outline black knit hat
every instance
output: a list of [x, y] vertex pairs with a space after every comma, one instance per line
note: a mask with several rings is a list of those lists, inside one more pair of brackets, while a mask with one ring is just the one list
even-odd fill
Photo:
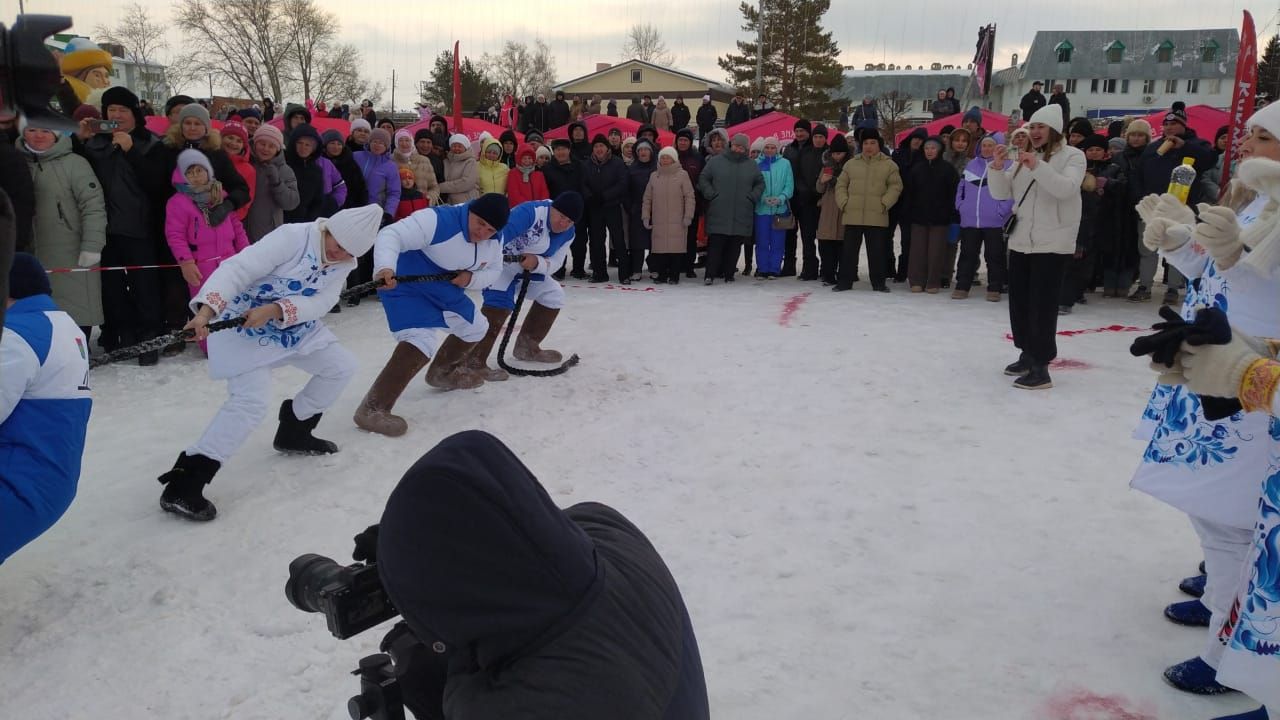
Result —
[[575, 222], [579, 221], [582, 217], [584, 206], [584, 201], [582, 197], [578, 192], [570, 190], [562, 192], [555, 198], [552, 207], [571, 220]]
[[1181, 102], [1175, 102], [1171, 111], [1164, 116], [1164, 122], [1173, 119], [1185, 126], [1187, 125], [1187, 115], [1185, 109], [1185, 104]]
[[164, 113], [167, 117], [175, 106], [184, 105], [196, 104], [196, 102], [192, 97], [185, 95], [175, 95], [167, 100], [164, 106]]
[[1071, 123], [1068, 130], [1068, 135], [1073, 134], [1079, 134], [1087, 137], [1094, 134], [1094, 130], [1092, 125], [1086, 118], [1076, 118]]
[[16, 300], [38, 295], [51, 295], [52, 291], [46, 270], [35, 256], [24, 252], [14, 253], [11, 269], [9, 275], [9, 284], [8, 297]]
[[691, 142], [694, 138], [694, 134], [691, 128], [685, 127], [676, 132], [677, 139], [682, 137], [690, 140]]
[[1217, 140], [1230, 133], [1230, 126], [1224, 125], [1217, 130], [1214, 137], [1216, 144]]
[[806, 119], [798, 119], [793, 126], [793, 130], [802, 129], [808, 132], [812, 133], [812, 125], [810, 121]]
[[883, 150], [884, 145], [883, 140], [878, 130], [871, 128], [865, 128], [861, 137], [861, 143], [864, 143], [869, 140], [875, 140]]
[[814, 136], [829, 137], [829, 130], [824, 124], [820, 123], [815, 125], [814, 124], [811, 134]]
[[604, 145], [609, 148], [608, 140], [604, 134], [597, 133], [593, 139], [591, 143], [593, 147], [596, 145]]
[[562, 138], [556, 138], [551, 141], [550, 145], [553, 150], [562, 147], [568, 149], [572, 149], [572, 143], [568, 139]]
[[497, 230], [501, 230], [507, 223], [510, 211], [507, 197], [497, 193], [487, 193], [469, 203], [468, 208], [470, 213], [475, 215]]
[[1079, 145], [1078, 149], [1083, 151], [1094, 148], [1108, 149], [1108, 138], [1100, 134], [1095, 133], [1090, 135]]
[[138, 98], [132, 91], [122, 86], [109, 87], [101, 95], [101, 111], [104, 118], [109, 105], [116, 105], [128, 108], [133, 113], [136, 127], [144, 127], [146, 121]]
[[849, 146], [846, 137], [843, 133], [836, 133], [829, 143], [829, 150], [833, 153], [840, 152], [849, 153]]
[[434, 142], [434, 137], [428, 126], [417, 130], [414, 135], [414, 143], [424, 138], [430, 139]]

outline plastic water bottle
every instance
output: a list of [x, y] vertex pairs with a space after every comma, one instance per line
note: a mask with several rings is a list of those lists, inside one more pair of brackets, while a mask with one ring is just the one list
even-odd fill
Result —
[[1167, 192], [1180, 200], [1183, 204], [1187, 203], [1191, 189], [1197, 175], [1194, 165], [1194, 159], [1189, 157], [1183, 159], [1182, 164], [1172, 171]]

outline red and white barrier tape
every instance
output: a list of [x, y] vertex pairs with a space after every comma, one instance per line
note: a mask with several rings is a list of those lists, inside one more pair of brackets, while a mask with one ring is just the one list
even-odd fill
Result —
[[[159, 265], [138, 265], [116, 266], [106, 266], [63, 268], [46, 269], [46, 274], [58, 274], [88, 272], [121, 271], [131, 271], [153, 269], [177, 269], [181, 267], [179, 264], [161, 264]], [[199, 262], [217, 261], [224, 258], [216, 257], [215, 258], [203, 259]]]

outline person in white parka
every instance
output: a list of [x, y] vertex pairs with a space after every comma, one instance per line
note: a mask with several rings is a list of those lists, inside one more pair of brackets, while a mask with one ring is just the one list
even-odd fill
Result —
[[[356, 360], [320, 320], [338, 301], [349, 273], [356, 268], [356, 258], [372, 249], [383, 213], [377, 204], [343, 210], [330, 218], [281, 226], [216, 268], [190, 303], [196, 317], [186, 325], [199, 341], [207, 338], [210, 378], [227, 380], [228, 398], [196, 443], [180, 454], [173, 468], [158, 478], [165, 488], [160, 501], [162, 509], [199, 522], [213, 519], [217, 511], [203, 495], [202, 489], [267, 415], [271, 369], [290, 364], [313, 375], [297, 396], [282, 403], [274, 446], [280, 453], [316, 455], [338, 452], [337, 444], [311, 436], [324, 411], [334, 403], [355, 372]], [[244, 316], [242, 327], [210, 334], [207, 326], [211, 320], [227, 320]]]

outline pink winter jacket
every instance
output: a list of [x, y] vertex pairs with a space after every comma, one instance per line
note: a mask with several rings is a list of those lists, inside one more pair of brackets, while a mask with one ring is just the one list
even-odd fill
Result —
[[[248, 237], [240, 220], [234, 212], [230, 214], [217, 227], [210, 227], [194, 201], [179, 191], [168, 200], [165, 219], [165, 238], [177, 262], [182, 263], [194, 260], [203, 278], [207, 278], [221, 263], [249, 245]], [[174, 181], [176, 185], [184, 181], [175, 169]], [[192, 287], [193, 293], [199, 288]]]

